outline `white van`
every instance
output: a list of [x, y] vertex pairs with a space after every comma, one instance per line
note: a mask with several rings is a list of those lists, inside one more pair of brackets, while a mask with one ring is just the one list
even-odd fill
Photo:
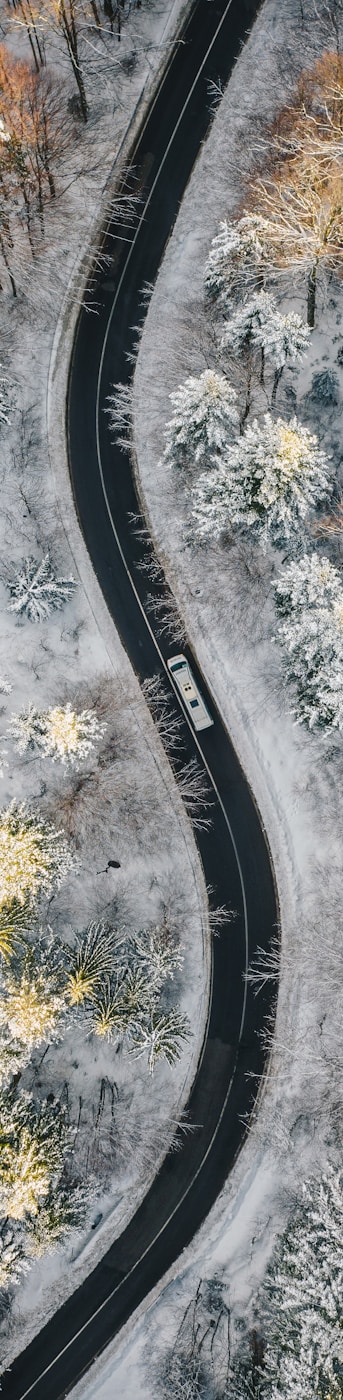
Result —
[[214, 722], [200, 693], [187, 660], [183, 654], [179, 654], [168, 659], [167, 664], [187, 710], [191, 718], [195, 730], [202, 730], [213, 725]]

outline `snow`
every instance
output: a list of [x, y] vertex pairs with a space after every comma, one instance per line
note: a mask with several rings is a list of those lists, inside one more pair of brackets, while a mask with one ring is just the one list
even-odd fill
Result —
[[[60, 1041], [36, 1051], [21, 1080], [24, 1088], [40, 1097], [68, 1092], [68, 1112], [73, 1122], [79, 1120], [76, 1151], [78, 1163], [94, 1180], [94, 1194], [83, 1229], [74, 1232], [66, 1246], [36, 1261], [17, 1287], [13, 1310], [2, 1321], [1, 1350], [4, 1365], [10, 1362], [100, 1258], [144, 1196], [174, 1132], [194, 1076], [206, 1023], [210, 964], [210, 945], [205, 884], [191, 828], [155, 727], [108, 614], [79, 532], [68, 475], [64, 425], [65, 386], [73, 333], [90, 248], [97, 251], [100, 223], [113, 196], [118, 159], [125, 161], [126, 150], [158, 78], [159, 65], [179, 25], [183, 9], [178, 0], [172, 7], [156, 4], [136, 12], [123, 32], [113, 110], [113, 73], [108, 73], [100, 94], [96, 70], [90, 83], [91, 112], [88, 128], [65, 163], [55, 206], [47, 206], [45, 243], [32, 263], [24, 246], [18, 246], [18, 295], [2, 292], [2, 329], [10, 394], [10, 422], [2, 421], [2, 500], [0, 601], [2, 753], [1, 808], [23, 801], [66, 833], [75, 862], [61, 888], [43, 902], [42, 915], [54, 931], [69, 942], [93, 920], [108, 918], [130, 930], [157, 924], [168, 910], [184, 950], [184, 966], [176, 974], [172, 990], [180, 1015], [190, 1014], [194, 1031], [175, 1069], [160, 1062], [151, 1077], [144, 1059], [134, 1060], [72, 1026]], [[19, 755], [10, 720], [30, 707], [45, 717], [59, 707], [96, 715], [100, 725], [95, 752], [84, 756], [77, 776], [51, 756], [30, 749]], [[24, 559], [44, 560], [48, 552], [56, 579], [75, 580], [60, 609], [39, 618], [8, 611], [10, 590]], [[112, 1089], [115, 1093], [116, 1152], [110, 1172], [104, 1169], [95, 1121], [101, 1106], [103, 1141], [110, 1142]], [[54, 67], [62, 71], [66, 92], [73, 91], [73, 79], [55, 42]], [[23, 38], [11, 34], [11, 46], [23, 53]], [[128, 61], [135, 47], [135, 68]]]

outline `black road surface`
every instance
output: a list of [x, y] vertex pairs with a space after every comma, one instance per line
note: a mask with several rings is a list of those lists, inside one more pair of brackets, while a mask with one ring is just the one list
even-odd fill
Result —
[[[212, 828], [195, 833], [208, 886], [213, 889], [213, 903], [236, 910], [236, 919], [223, 925], [213, 943], [213, 979], [208, 1024], [200, 1063], [187, 1107], [190, 1124], [197, 1125], [176, 1154], [169, 1153], [137, 1214], [97, 1267], [2, 1377], [2, 1400], [59, 1400], [72, 1386], [156, 1284], [194, 1235], [221, 1189], [244, 1138], [265, 1061], [260, 1035], [277, 991], [269, 986], [255, 999], [242, 974], [258, 946], [267, 947], [277, 923], [277, 903], [269, 855], [256, 806], [228, 736], [189, 648], [185, 648], [216, 724], [196, 738], [185, 715], [182, 719], [182, 761], [196, 757], [206, 774], [212, 804]], [[88, 550], [108, 606], [139, 679], [158, 674], [169, 691], [171, 710], [178, 708], [165, 667], [165, 657], [181, 649], [148, 612], [147, 595], [155, 590], [142, 567], [153, 548], [133, 527], [132, 518], [139, 511], [130, 458], [111, 444], [104, 408], [113, 383], [130, 380], [127, 353], [132, 348], [135, 326], [141, 315], [141, 290], [144, 282], [153, 282], [198, 150], [209, 126], [208, 80], [226, 80], [258, 6], [255, 0], [197, 0], [164, 76], [131, 158], [142, 202], [140, 216], [126, 241], [113, 221], [104, 233], [102, 265], [95, 269], [78, 322], [70, 374], [68, 416], [70, 466], [76, 508]], [[97, 303], [97, 315], [86, 308]]]

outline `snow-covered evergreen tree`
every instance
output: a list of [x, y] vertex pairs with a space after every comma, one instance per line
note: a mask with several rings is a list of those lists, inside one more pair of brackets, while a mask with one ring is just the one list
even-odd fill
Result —
[[17, 947], [21, 945], [27, 934], [32, 927], [34, 921], [32, 911], [28, 903], [21, 904], [16, 898], [10, 904], [3, 903], [0, 907], [0, 956], [7, 960], [13, 953]]
[[304, 1400], [308, 1397], [337, 1400], [343, 1393], [343, 1176], [331, 1167], [321, 1182], [304, 1189], [304, 1206], [299, 1209], [280, 1241], [268, 1271], [264, 1293], [266, 1345], [262, 1378], [262, 1394], [269, 1400]]
[[5, 1089], [10, 1083], [14, 1076], [24, 1068], [28, 1062], [30, 1055], [29, 1048], [19, 1040], [14, 1038], [9, 1026], [0, 1022], [0, 1090]]
[[22, 1232], [14, 1225], [12, 1221], [5, 1220], [0, 1229], [0, 1289], [1, 1293], [5, 1293], [11, 1285], [18, 1283], [23, 1273], [29, 1270], [29, 1264], [24, 1254]]
[[183, 1042], [189, 1038], [191, 1032], [188, 1018], [173, 1008], [165, 1013], [156, 1007], [147, 1019], [143, 1019], [130, 1028], [129, 1037], [129, 1047], [134, 1054], [138, 1056], [148, 1053], [148, 1065], [149, 1073], [153, 1073], [157, 1061], [163, 1057], [172, 1067], [181, 1055]]
[[125, 979], [121, 982], [115, 978], [105, 977], [101, 985], [97, 984], [91, 996], [91, 1010], [89, 1014], [89, 1020], [90, 1030], [97, 1036], [103, 1039], [119, 1041], [123, 1039], [127, 1029], [130, 1018], [125, 1003]]
[[82, 1005], [87, 999], [92, 1000], [107, 978], [111, 975], [118, 966], [117, 956], [118, 936], [107, 924], [99, 922], [90, 924], [84, 935], [77, 939], [75, 947], [70, 951], [69, 960], [69, 969], [67, 987], [68, 997], [71, 1005], [76, 1006]]
[[72, 861], [63, 833], [57, 830], [49, 823], [31, 813], [23, 804], [18, 807], [14, 802], [7, 810], [0, 813], [0, 850], [1, 856], [0, 879], [0, 907], [5, 905], [6, 911], [15, 901], [23, 906], [41, 890], [49, 893], [55, 883], [59, 885], [71, 867]]
[[17, 901], [19, 905], [25, 906], [28, 899], [32, 900], [42, 891], [49, 894], [53, 888], [59, 886], [72, 867], [73, 861], [63, 832], [57, 829], [42, 817], [34, 814], [23, 804], [17, 805], [14, 801], [8, 809], [0, 812], [0, 907], [13, 905], [13, 901]]
[[1, 1148], [0, 1171], [0, 1212], [4, 1216], [23, 1221], [27, 1214], [34, 1216], [38, 1211], [40, 1202], [47, 1198], [51, 1187], [60, 1177], [70, 1139], [66, 1111], [58, 1100], [37, 1102], [25, 1091], [13, 1095], [10, 1090], [0, 1096], [0, 1126]]
[[269, 243], [269, 221], [259, 215], [246, 213], [237, 221], [224, 220], [220, 223], [219, 232], [212, 242], [206, 269], [205, 285], [208, 296], [213, 300], [219, 300], [220, 307], [225, 310], [230, 304], [231, 298], [238, 294], [261, 289], [264, 285], [266, 273], [270, 268]]
[[165, 447], [163, 457], [165, 465], [191, 469], [200, 465], [209, 467], [239, 429], [239, 418], [236, 405], [236, 393], [225, 377], [207, 369], [198, 377], [189, 377], [170, 397], [174, 412], [165, 429]]
[[13, 578], [8, 584], [11, 600], [9, 604], [9, 610], [20, 616], [26, 616], [33, 621], [42, 621], [48, 618], [54, 610], [61, 609], [73, 594], [76, 584], [73, 578], [58, 578], [55, 572], [48, 553], [39, 562], [32, 556], [25, 559]]
[[277, 632], [284, 648], [288, 676], [295, 684], [297, 692], [296, 715], [312, 729], [317, 728], [329, 732], [334, 728], [343, 731], [343, 590], [340, 572], [325, 558], [313, 554], [304, 556], [300, 561], [290, 564], [281, 574], [275, 587], [276, 605], [281, 621]]
[[106, 725], [100, 722], [93, 711], [85, 710], [77, 713], [69, 703], [63, 707], [55, 707], [41, 713], [31, 704], [27, 710], [12, 716], [9, 731], [16, 741], [18, 752], [23, 753], [30, 749], [36, 749], [45, 755], [74, 767], [91, 753], [105, 732]]
[[264, 361], [265, 357], [271, 360], [275, 368], [271, 402], [275, 402], [277, 387], [286, 363], [298, 361], [307, 350], [310, 332], [307, 326], [295, 311], [282, 315], [278, 309], [275, 297], [263, 290], [254, 294], [237, 308], [225, 323], [221, 342], [222, 348], [231, 350], [235, 355], [250, 354], [257, 350], [261, 352], [261, 382], [264, 377]]
[[256, 420], [247, 427], [237, 443], [227, 447], [225, 455], [209, 473], [203, 473], [193, 488], [193, 515], [199, 537], [219, 536], [224, 529], [238, 528], [250, 531], [265, 544], [269, 540], [274, 544], [282, 547], [296, 541], [304, 531], [304, 522], [316, 505], [327, 494], [330, 480], [328, 463], [318, 444], [316, 436], [311, 434], [294, 417], [289, 423], [279, 418], [275, 421], [267, 413], [260, 425]]
[[127, 956], [135, 970], [143, 970], [145, 978], [150, 985], [151, 992], [154, 996], [158, 995], [166, 980], [172, 980], [177, 970], [182, 967], [184, 959], [183, 953], [166, 921], [162, 924], [135, 932], [128, 941], [127, 948]]
[[12, 1037], [30, 1050], [44, 1041], [51, 1043], [60, 1033], [60, 1021], [66, 1006], [64, 962], [59, 946], [52, 936], [47, 938], [40, 936], [33, 945], [28, 943], [4, 968], [2, 983], [2, 994], [0, 1004], [0, 1027], [7, 1027]]
[[47, 1196], [38, 1202], [36, 1213], [26, 1219], [26, 1235], [30, 1254], [37, 1258], [41, 1257], [45, 1253], [54, 1249], [63, 1242], [64, 1238], [83, 1223], [90, 1200], [90, 1190], [86, 1185], [79, 1183], [66, 1183], [62, 1175], [61, 1179], [50, 1186]]

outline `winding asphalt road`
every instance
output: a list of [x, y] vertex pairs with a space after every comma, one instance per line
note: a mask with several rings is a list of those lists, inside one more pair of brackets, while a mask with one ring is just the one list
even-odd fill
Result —
[[[70, 1389], [189, 1243], [220, 1191], [242, 1143], [265, 1062], [260, 1033], [275, 998], [275, 987], [266, 988], [255, 1000], [243, 974], [258, 945], [267, 948], [279, 916], [268, 848], [255, 803], [226, 731], [189, 648], [185, 648], [216, 724], [196, 738], [185, 715], [182, 719], [182, 762], [195, 757], [204, 769], [213, 805], [211, 830], [195, 832], [207, 883], [213, 890], [213, 902], [236, 910], [236, 919], [222, 927], [213, 945], [212, 993], [205, 1043], [187, 1108], [194, 1132], [184, 1141], [178, 1154], [168, 1154], [139, 1211], [93, 1272], [2, 1377], [2, 1400], [58, 1400]], [[126, 242], [113, 220], [104, 234], [102, 266], [93, 275], [78, 322], [70, 374], [68, 402], [69, 457], [75, 504], [87, 547], [108, 606], [139, 679], [158, 674], [169, 688], [171, 711], [179, 711], [166, 670], [166, 657], [179, 648], [171, 636], [163, 641], [146, 603], [154, 588], [141, 567], [154, 547], [135, 534], [130, 517], [139, 510], [130, 458], [111, 444], [104, 408], [113, 382], [130, 380], [127, 356], [136, 335], [131, 329], [141, 317], [141, 285], [154, 281], [190, 172], [209, 123], [207, 86], [209, 79], [226, 81], [257, 6], [254, 0], [198, 0], [167, 68], [131, 158], [142, 202], [140, 219]], [[96, 302], [97, 316], [87, 309]]]

